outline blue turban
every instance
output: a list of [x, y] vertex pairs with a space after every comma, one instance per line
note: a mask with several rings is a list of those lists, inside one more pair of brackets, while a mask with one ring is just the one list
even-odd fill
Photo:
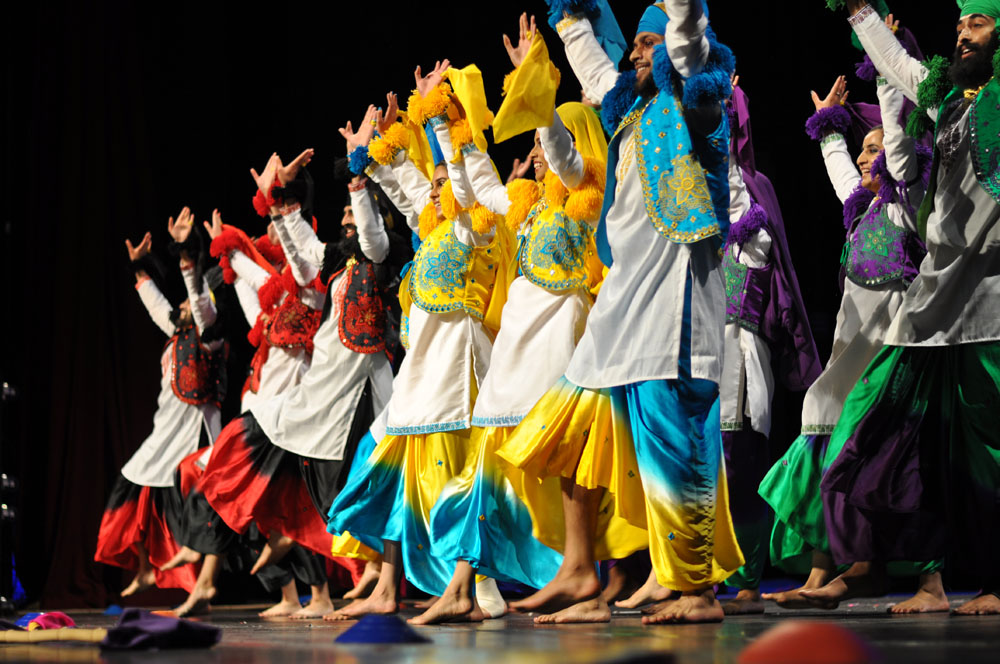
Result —
[[649, 32], [660, 35], [664, 35], [668, 19], [663, 3], [656, 3], [647, 7], [640, 20], [637, 28], [636, 33]]

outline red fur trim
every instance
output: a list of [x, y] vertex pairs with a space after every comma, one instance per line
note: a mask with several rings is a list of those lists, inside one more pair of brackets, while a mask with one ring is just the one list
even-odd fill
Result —
[[317, 220], [315, 216], [313, 216], [312, 219], [312, 228], [315, 234], [318, 232], [318, 224]]
[[235, 281], [237, 276], [235, 272], [232, 268], [228, 253], [225, 253], [219, 259], [219, 264], [223, 274], [223, 278], [226, 283], [232, 285]]
[[226, 283], [232, 284], [237, 276], [232, 269], [229, 259], [229, 254], [238, 249], [271, 274], [277, 274], [277, 270], [260, 252], [244, 231], [234, 226], [224, 224], [222, 233], [211, 241], [210, 254], [219, 259], [223, 272], [223, 276]]
[[265, 312], [270, 313], [272, 309], [278, 305], [285, 292], [282, 276], [275, 274], [258, 290], [258, 299], [262, 309]]
[[291, 271], [291, 267], [286, 265], [281, 273], [282, 283], [285, 291], [286, 291], [293, 296], [297, 296], [299, 287]]
[[320, 293], [324, 295], [328, 292], [328, 282], [323, 282], [320, 275], [317, 276], [310, 285], [310, 286], [316, 290]]
[[258, 251], [274, 266], [282, 266], [285, 262], [285, 256], [281, 245], [272, 243], [269, 236], [265, 235], [255, 239], [254, 244]]
[[255, 347], [259, 347], [263, 337], [263, 332], [266, 322], [266, 315], [262, 313], [259, 314], [254, 326], [250, 330], [247, 335], [248, 342]]
[[258, 189], [253, 198], [253, 207], [260, 217], [267, 217], [270, 213], [270, 208], [277, 205], [277, 201], [273, 198], [273, 189], [279, 185], [277, 176], [272, 183], [271, 187], [266, 197], [262, 192]]

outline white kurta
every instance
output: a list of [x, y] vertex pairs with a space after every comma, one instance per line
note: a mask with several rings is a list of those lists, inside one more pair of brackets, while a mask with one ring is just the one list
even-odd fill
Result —
[[[314, 350], [311, 365], [299, 384], [288, 391], [252, 407], [251, 412], [272, 444], [304, 457], [328, 460], [342, 460], [359, 401], [366, 382], [371, 382], [374, 412], [379, 412], [387, 402], [392, 390], [392, 371], [385, 353], [359, 354], [344, 346], [339, 335], [340, 303], [348, 283], [346, 270], [329, 284], [329, 308], [314, 338]], [[285, 253], [300, 286], [311, 281], [321, 268], [325, 249], [300, 214], [297, 212], [276, 223]], [[384, 232], [379, 222], [376, 229], [367, 217], [375, 214], [365, 193], [363, 198], [352, 198], [359, 234]], [[388, 242], [374, 238], [364, 241], [361, 246], [385, 248], [373, 254], [380, 260], [385, 258]]]
[[[181, 401], [173, 391], [171, 380], [173, 373], [174, 343], [170, 342], [161, 354], [161, 387], [153, 420], [153, 430], [120, 471], [127, 480], [142, 486], [169, 487], [174, 485], [174, 475], [179, 464], [185, 457], [198, 449], [202, 428], [207, 432], [209, 442], [214, 441], [221, 427], [219, 410], [214, 404], [192, 405]], [[176, 328], [169, 318], [171, 306], [149, 278], [137, 283], [137, 291], [155, 323], [169, 336], [173, 336]], [[211, 308], [207, 286], [202, 295]], [[199, 306], [195, 298], [191, 298], [194, 312]], [[206, 310], [205, 315], [214, 320], [214, 308], [210, 315]], [[196, 322], [204, 319], [200, 310]]]
[[[942, 165], [939, 171], [933, 211], [927, 221], [926, 243], [928, 252], [920, 266], [920, 271], [902, 301], [899, 311], [886, 336], [886, 344], [908, 346], [937, 346], [1000, 340], [1000, 205], [979, 185], [972, 167], [969, 131], [970, 106], [952, 116], [949, 126], [956, 132], [957, 146], [951, 156], [951, 168]], [[889, 82], [911, 99], [916, 100], [917, 86], [928, 74], [922, 64], [908, 55], [875, 12], [864, 12], [851, 21], [856, 33], [876, 66]], [[942, 127], [939, 131], [939, 150], [943, 134], [950, 133]]]
[[[710, 241], [684, 245], [671, 242], [658, 233], [648, 218], [632, 144], [633, 128], [629, 126], [620, 133], [616, 196], [605, 221], [613, 262], [587, 321], [587, 326], [565, 374], [570, 381], [582, 387], [597, 389], [648, 380], [677, 379], [686, 283], [691, 282], [691, 376], [720, 382], [724, 344], [725, 294], [721, 263]], [[560, 23], [559, 34], [565, 45], [567, 57], [588, 98], [603, 99], [617, 81], [618, 73], [596, 40], [588, 20]], [[707, 43], [704, 39], [705, 19], [699, 12], [692, 12], [692, 20], [670, 22], [665, 43], [673, 64], [683, 76], [699, 71], [707, 56]], [[667, 7], [669, 13], [686, 2], [672, 2]]]

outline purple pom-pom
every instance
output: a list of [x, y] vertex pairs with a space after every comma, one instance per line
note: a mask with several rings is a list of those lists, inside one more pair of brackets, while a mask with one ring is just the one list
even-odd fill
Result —
[[729, 229], [726, 245], [728, 246], [734, 243], [741, 246], [746, 242], [750, 240], [756, 235], [757, 231], [763, 227], [767, 221], [768, 217], [764, 208], [754, 201], [747, 212], [736, 222], [731, 225]]
[[827, 133], [834, 132], [845, 134], [851, 127], [851, 117], [847, 110], [839, 104], [831, 107], [822, 108], [815, 112], [807, 121], [805, 127], [807, 135], [814, 140], [821, 140]]
[[859, 184], [845, 202], [843, 208], [843, 222], [846, 230], [850, 231], [854, 224], [865, 212], [876, 195], [872, 192]]
[[878, 76], [878, 72], [869, 56], [866, 53], [862, 61], [856, 64], [855, 69], [856, 76], [861, 80], [872, 81]]

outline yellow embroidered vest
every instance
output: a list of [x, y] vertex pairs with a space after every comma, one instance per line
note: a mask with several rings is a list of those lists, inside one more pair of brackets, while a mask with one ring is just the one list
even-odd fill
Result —
[[565, 291], [588, 286], [593, 280], [595, 271], [600, 275], [600, 265], [594, 241], [594, 229], [585, 222], [572, 219], [565, 212], [562, 206], [545, 206], [544, 201], [539, 201], [528, 217], [528, 224], [523, 225], [522, 229], [526, 228], [520, 238], [519, 265], [521, 274], [534, 284], [555, 292]]

